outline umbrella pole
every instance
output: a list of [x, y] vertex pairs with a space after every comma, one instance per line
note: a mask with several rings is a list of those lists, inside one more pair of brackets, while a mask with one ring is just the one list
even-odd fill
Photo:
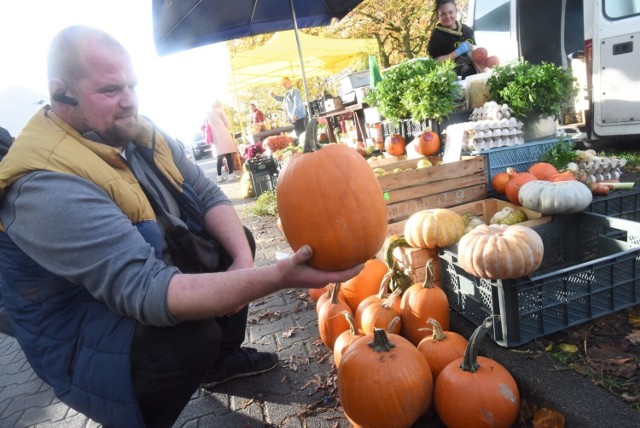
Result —
[[289, 0], [292, 16], [294, 27], [294, 32], [300, 61], [303, 83], [306, 99], [307, 116], [311, 116], [310, 99], [306, 78], [304, 63], [298, 31], [297, 21], [295, 13], [294, 5], [293, 0]]

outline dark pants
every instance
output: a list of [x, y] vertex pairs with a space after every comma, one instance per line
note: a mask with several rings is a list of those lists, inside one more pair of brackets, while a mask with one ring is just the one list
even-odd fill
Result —
[[232, 153], [228, 153], [226, 154], [222, 154], [217, 156], [217, 175], [221, 177], [222, 173], [223, 159], [226, 158], [227, 160], [227, 165], [229, 174], [233, 173], [234, 171]]
[[296, 120], [293, 124], [296, 134], [296, 138], [299, 138], [300, 136], [305, 130], [307, 122], [307, 117]]
[[[171, 427], [202, 382], [204, 377], [215, 361], [241, 345], [244, 340], [249, 306], [245, 306], [242, 310], [232, 315], [208, 320], [187, 322], [170, 327], [156, 327], [136, 324], [132, 346], [132, 366], [133, 386], [145, 422], [148, 427]], [[221, 253], [219, 271], [226, 271], [232, 262], [228, 253]], [[254, 256], [256, 247], [253, 236], [249, 230], [245, 228], [245, 232]]]

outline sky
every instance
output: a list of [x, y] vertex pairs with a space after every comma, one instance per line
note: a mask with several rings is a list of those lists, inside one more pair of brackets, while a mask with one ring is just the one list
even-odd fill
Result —
[[186, 141], [198, 133], [207, 108], [216, 97], [226, 102], [233, 102], [226, 97], [226, 88], [231, 70], [229, 56], [225, 46], [221, 43], [161, 57], [156, 54], [153, 38], [151, 0], [0, 0], [0, 16], [2, 20], [0, 27], [0, 92], [18, 85], [40, 93], [48, 97], [46, 73], [46, 55], [51, 38], [60, 30], [70, 25], [82, 24], [99, 28], [113, 35], [128, 51], [132, 58], [139, 82], [137, 90], [140, 102], [139, 112], [149, 117], [171, 135]]

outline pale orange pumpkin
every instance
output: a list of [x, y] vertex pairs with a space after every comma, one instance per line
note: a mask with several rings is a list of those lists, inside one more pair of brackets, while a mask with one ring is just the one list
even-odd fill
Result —
[[489, 279], [516, 279], [528, 275], [539, 267], [542, 261], [544, 253], [543, 241], [536, 231], [528, 227], [519, 225], [499, 225], [493, 224], [478, 226], [463, 236], [458, 243], [458, 262], [465, 271], [477, 277]]
[[445, 330], [449, 329], [450, 314], [449, 307], [449, 303], [446, 295], [442, 288], [435, 286], [433, 279], [433, 264], [432, 260], [428, 260], [426, 267], [426, 273], [425, 280], [421, 283], [416, 283], [406, 290], [402, 297], [400, 305], [400, 313], [402, 320], [402, 336], [411, 341], [414, 345], [418, 345], [422, 339], [432, 334], [431, 330], [426, 323], [429, 318], [436, 319]]
[[404, 236], [408, 244], [415, 248], [429, 248], [429, 249], [446, 247], [455, 243], [461, 238], [464, 232], [464, 222], [462, 216], [454, 211], [449, 209], [429, 209], [416, 212], [410, 216], [405, 225], [404, 232]]
[[384, 262], [376, 258], [367, 261], [361, 271], [354, 277], [342, 284], [341, 289], [341, 293], [354, 313], [361, 301], [370, 296], [375, 294], [379, 291], [380, 285], [384, 276], [387, 272], [387, 268]]
[[[309, 265], [322, 270], [341, 270], [356, 266], [374, 257], [383, 245], [387, 230], [387, 208], [379, 181], [367, 161], [356, 151], [342, 144], [328, 144], [315, 152], [307, 152], [290, 157], [279, 175], [277, 186], [277, 207], [286, 239], [294, 252], [307, 243], [314, 250]], [[312, 150], [309, 143], [305, 149]]]

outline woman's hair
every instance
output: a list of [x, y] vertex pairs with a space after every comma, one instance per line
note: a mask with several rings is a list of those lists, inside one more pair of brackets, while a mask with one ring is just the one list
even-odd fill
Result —
[[436, 0], [435, 5], [435, 11], [437, 14], [438, 9], [442, 6], [448, 3], [449, 3], [453, 4], [456, 8], [457, 10], [457, 4], [456, 6], [455, 0]]

